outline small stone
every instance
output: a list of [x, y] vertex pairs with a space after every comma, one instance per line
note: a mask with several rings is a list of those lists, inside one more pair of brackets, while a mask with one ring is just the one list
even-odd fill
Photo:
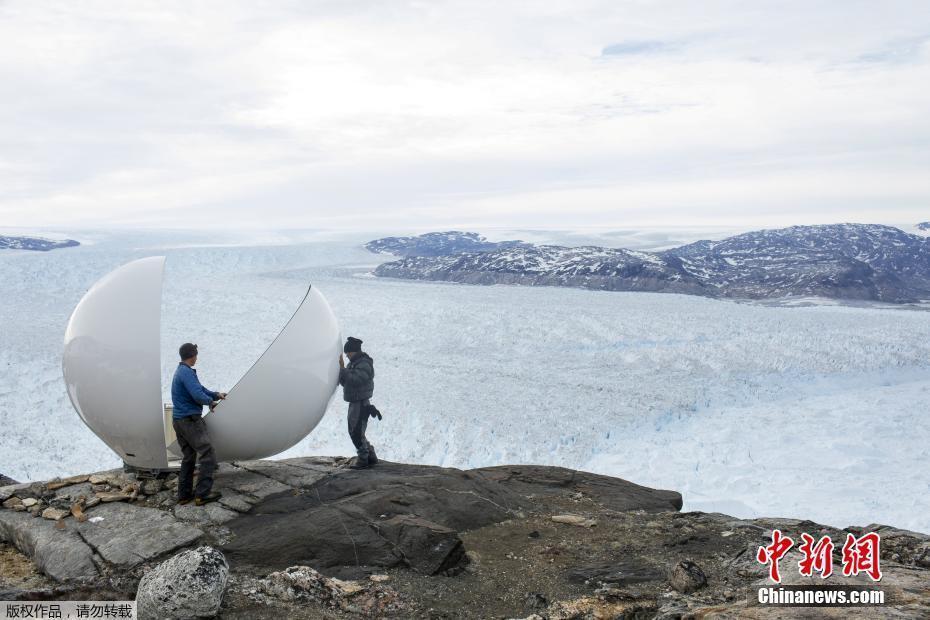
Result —
[[144, 481], [141, 485], [141, 492], [146, 495], [153, 495], [161, 491], [164, 486], [164, 481], [160, 479], [151, 479]]
[[390, 576], [385, 574], [373, 574], [369, 576], [369, 580], [373, 582], [378, 583], [385, 582], [390, 580]]
[[102, 474], [93, 474], [89, 476], [88, 481], [93, 485], [98, 485], [106, 483], [107, 476]]
[[540, 537], [540, 533], [538, 531], [534, 530], [535, 531], [531, 531], [528, 535], [528, 537], [533, 538], [535, 539]]
[[930, 568], [930, 542], [922, 544], [915, 553], [914, 558], [915, 565], [925, 568]]
[[23, 503], [23, 500], [16, 496], [13, 496], [4, 501], [2, 504], [4, 508], [16, 510], [25, 510], [25, 507]]
[[593, 519], [582, 517], [584, 516], [569, 514], [563, 515], [555, 515], [550, 518], [553, 522], [573, 525], [583, 527], [593, 527], [597, 525], [597, 521]]
[[78, 501], [71, 505], [70, 512], [75, 518], [79, 522], [84, 522], [87, 518], [83, 511], [84, 505], [84, 499], [82, 495]]
[[98, 500], [102, 502], [106, 502], [127, 501], [133, 498], [128, 494], [120, 492], [99, 492], [95, 494], [95, 495]]
[[40, 501], [35, 498], [26, 498], [22, 500], [23, 507], [24, 506], [28, 508], [29, 508], [39, 503], [39, 502]]
[[42, 517], [46, 519], [58, 521], [66, 517], [70, 514], [69, 511], [67, 511], [52, 507], [47, 507], [41, 514]]
[[45, 484], [49, 490], [56, 490], [68, 486], [85, 482], [89, 479], [89, 475], [77, 475], [62, 479], [57, 478]]
[[672, 588], [681, 593], [686, 594], [693, 592], [707, 585], [706, 577], [701, 567], [691, 560], [687, 559], [679, 562], [670, 570], [668, 579]]
[[544, 596], [542, 594], [533, 592], [528, 594], [524, 601], [524, 607], [531, 610], [538, 609], [543, 609], [549, 606], [549, 600]]
[[95, 495], [85, 501], [84, 506], [85, 510], [95, 506], [101, 503], [100, 498]]

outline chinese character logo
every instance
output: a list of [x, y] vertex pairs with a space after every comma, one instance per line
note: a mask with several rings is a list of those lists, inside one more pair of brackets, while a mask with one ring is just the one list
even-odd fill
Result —
[[857, 538], [852, 534], [847, 534], [847, 538], [842, 550], [844, 576], [854, 576], [862, 572], [866, 573], [873, 581], [879, 581], [882, 577], [879, 561], [880, 538], [877, 533], [869, 533]]
[[779, 529], [775, 529], [772, 533], [772, 543], [764, 547], [759, 547], [757, 554], [757, 561], [763, 564], [769, 564], [770, 579], [777, 583], [781, 581], [778, 562], [793, 546], [794, 542], [790, 537], [783, 536]]
[[[867, 533], [858, 538], [852, 534], [848, 534], [842, 549], [842, 575], [848, 577], [864, 573], [874, 581], [880, 581], [882, 577], [880, 566], [880, 536], [876, 533]], [[803, 557], [798, 563], [800, 576], [812, 576], [816, 572], [824, 579], [833, 574], [833, 553], [835, 546], [830, 537], [825, 535], [818, 540], [806, 533], [801, 533], [802, 544], [798, 548]], [[769, 578], [776, 583], [782, 582], [778, 563], [794, 545], [794, 541], [779, 530], [773, 529], [771, 544], [758, 548], [756, 558], [758, 562], [769, 566]]]

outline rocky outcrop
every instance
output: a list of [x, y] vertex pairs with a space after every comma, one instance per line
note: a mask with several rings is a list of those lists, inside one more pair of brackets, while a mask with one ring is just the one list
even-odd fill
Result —
[[[234, 536], [223, 548], [232, 562], [267, 569], [280, 569], [292, 565], [307, 565], [330, 574], [355, 575], [360, 567], [385, 568], [407, 566], [428, 574], [455, 570], [463, 556], [457, 533], [504, 521], [529, 510], [543, 498], [583, 492], [618, 510], [667, 511], [681, 509], [681, 496], [676, 492], [650, 489], [618, 479], [554, 467], [497, 467], [469, 470], [383, 463], [374, 469], [361, 471], [345, 470], [312, 483], [305, 492], [272, 497], [227, 525]], [[271, 466], [278, 478], [300, 484], [302, 479], [285, 470], [296, 466], [285, 463]]]
[[[838, 569], [827, 579], [799, 575], [796, 547], [781, 560], [783, 583], [796, 585], [878, 587], [887, 595], [886, 605], [865, 610], [873, 618], [930, 618], [930, 536], [878, 524], [839, 529], [797, 519], [736, 519], [722, 514], [682, 513], [679, 494], [646, 488], [618, 479], [553, 467], [513, 466], [463, 470], [383, 462], [372, 470], [349, 470], [347, 459], [316, 457], [222, 464], [215, 479], [223, 500], [205, 507], [175, 505], [173, 476], [156, 482], [116, 472], [1, 488], [6, 507], [0, 510], [0, 555], [6, 560], [16, 547], [48, 576], [46, 585], [5, 573], [7, 565], [21, 566], [19, 558], [0, 564], [0, 591], [7, 600], [114, 598], [125, 600], [138, 594], [166, 617], [195, 598], [213, 607], [221, 597], [220, 617], [258, 619], [288, 617], [486, 618], [499, 617], [542, 619], [620, 617], [669, 618], [696, 617], [783, 618], [785, 609], [754, 604], [757, 589], [769, 583], [766, 567], [755, 559], [759, 547], [768, 544], [775, 527], [798, 542], [801, 532], [842, 542], [847, 534], [880, 533], [883, 580], [877, 585], [866, 576], [844, 577]], [[198, 574], [189, 547], [209, 545], [228, 560], [228, 580], [221, 596], [222, 562], [214, 562], [209, 594], [181, 594], [167, 586], [186, 583], [180, 573]], [[34, 508], [49, 509], [83, 499], [83, 522], [73, 511], [56, 522], [33, 515]], [[849, 617], [849, 608], [829, 610], [799, 609], [808, 617]], [[117, 493], [126, 499], [93, 503], [97, 493]], [[841, 543], [834, 551], [834, 569], [842, 564]]]
[[201, 618], [212, 618], [218, 614], [226, 588], [229, 572], [229, 566], [223, 554], [212, 547], [205, 546], [182, 552], [155, 567], [143, 576], [139, 584], [136, 596], [139, 619], [147, 620]]
[[404, 259], [381, 264], [373, 271], [376, 276], [482, 284], [508, 284], [576, 287], [612, 291], [649, 291], [693, 294], [714, 297], [760, 299], [793, 296], [813, 296], [898, 303], [911, 302], [930, 297], [930, 239], [887, 226], [856, 224], [839, 224], [822, 226], [796, 226], [783, 229], [754, 231], [717, 241], [705, 240], [657, 253], [591, 246], [573, 247], [525, 244], [493, 250], [407, 254]]

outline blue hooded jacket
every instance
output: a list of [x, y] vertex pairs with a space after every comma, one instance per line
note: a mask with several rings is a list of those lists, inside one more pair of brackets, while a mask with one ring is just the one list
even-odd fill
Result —
[[180, 419], [194, 415], [199, 415], [203, 413], [203, 406], [209, 404], [218, 398], [219, 393], [206, 389], [199, 381], [196, 370], [181, 362], [175, 372], [172, 383], [171, 393], [173, 408], [173, 419]]

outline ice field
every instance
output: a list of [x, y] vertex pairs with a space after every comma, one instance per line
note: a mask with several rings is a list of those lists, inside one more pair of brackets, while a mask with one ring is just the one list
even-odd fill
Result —
[[[162, 337], [163, 387], [166, 397], [179, 343], [189, 340], [200, 344], [199, 375], [209, 389], [228, 390], [279, 332], [311, 283], [325, 294], [342, 324], [343, 334], [362, 338], [377, 367], [375, 402], [385, 414], [384, 422], [371, 421], [369, 437], [383, 459], [461, 467], [524, 463], [560, 465], [618, 476], [644, 485], [679, 490], [687, 509], [724, 512], [742, 517], [758, 515], [807, 518], [839, 527], [880, 522], [930, 533], [930, 471], [925, 464], [930, 437], [930, 312], [830, 305], [774, 307], [667, 294], [598, 292], [571, 289], [465, 285], [375, 279], [367, 273], [383, 259], [359, 247], [373, 236], [340, 237], [308, 234], [301, 239], [268, 237], [260, 247], [185, 235], [90, 235], [90, 245], [47, 253], [0, 252], [0, 472], [19, 480], [34, 480], [118, 466], [120, 461], [82, 423], [68, 401], [60, 369], [63, 332], [72, 308], [91, 284], [112, 269], [136, 257], [168, 255], [163, 300]], [[319, 428], [282, 456], [352, 453], [339, 390]], [[132, 408], [133, 394], [120, 394]]]

